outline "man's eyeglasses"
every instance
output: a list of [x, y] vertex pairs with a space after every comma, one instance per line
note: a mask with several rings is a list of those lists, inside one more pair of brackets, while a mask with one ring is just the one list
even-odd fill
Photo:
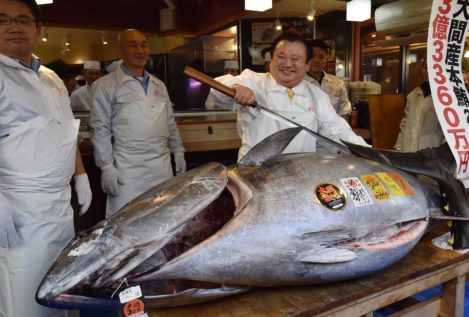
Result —
[[274, 55], [274, 59], [277, 59], [280, 63], [284, 63], [288, 61], [288, 60], [291, 61], [292, 64], [297, 64], [301, 63], [305, 61], [305, 58], [302, 56], [296, 56], [288, 57], [282, 54], [278, 54], [280, 55]]
[[7, 15], [0, 15], [0, 26], [2, 26], [11, 25], [14, 21], [17, 25], [22, 26], [30, 26], [37, 21], [33, 18], [28, 16], [19, 16], [15, 18], [13, 18]]

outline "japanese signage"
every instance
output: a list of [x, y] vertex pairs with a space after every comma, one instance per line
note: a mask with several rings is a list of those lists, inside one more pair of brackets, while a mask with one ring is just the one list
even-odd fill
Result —
[[344, 178], [340, 180], [342, 184], [346, 189], [348, 193], [350, 198], [355, 206], [363, 206], [370, 205], [373, 203], [371, 198], [362, 182], [356, 177], [352, 177], [348, 178]]
[[427, 60], [429, 79], [435, 109], [445, 136], [457, 163], [456, 177], [462, 179], [469, 177], [469, 100], [468, 93], [465, 87], [462, 73], [461, 62], [463, 56], [466, 34], [468, 30], [469, 10], [469, 0], [434, 0], [430, 19], [428, 37]]

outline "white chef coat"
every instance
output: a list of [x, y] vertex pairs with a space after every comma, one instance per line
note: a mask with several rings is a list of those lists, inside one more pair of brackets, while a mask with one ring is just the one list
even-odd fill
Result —
[[407, 152], [414, 152], [429, 147], [437, 147], [442, 144], [445, 140], [444, 134], [439, 123], [434, 107], [431, 94], [425, 98], [421, 87], [416, 87], [412, 92], [408, 94], [404, 117], [400, 124], [400, 131], [394, 148], [397, 150]]
[[0, 53], [0, 156], [0, 195], [15, 207], [24, 225], [18, 228], [18, 233], [22, 240], [20, 244], [7, 248], [0, 248], [0, 317], [49, 316], [64, 316], [64, 311], [45, 308], [35, 302], [35, 293], [40, 282], [58, 255], [74, 235], [73, 222], [73, 211], [70, 204], [70, 180], [75, 170], [76, 142], [78, 127], [74, 122], [69, 103], [68, 94], [62, 80], [52, 71], [41, 65], [37, 72]]
[[126, 183], [119, 185], [120, 194], [114, 197], [108, 194], [106, 215], [109, 216], [131, 200], [157, 184], [173, 176], [170, 159], [170, 153], [185, 152], [175, 120], [167, 90], [163, 82], [146, 72], [146, 76], [149, 76], [147, 90], [145, 91], [141, 81], [125, 72], [122, 65], [114, 72], [102, 77], [93, 83], [93, 105], [90, 110], [90, 123], [92, 127], [92, 139], [94, 146], [94, 155], [97, 166], [102, 168], [113, 163]]
[[92, 91], [91, 87], [87, 84], [83, 85], [85, 86], [82, 86], [78, 89], [73, 91], [70, 97], [70, 99], [71, 107], [72, 111], [88, 111], [90, 110], [90, 106], [92, 103]]
[[335, 76], [327, 73], [323, 71], [324, 76], [320, 84], [314, 77], [309, 76], [308, 73], [305, 77], [305, 80], [314, 85], [320, 88], [329, 96], [331, 104], [335, 110], [340, 116], [350, 114], [352, 110], [351, 104], [348, 97], [347, 91], [344, 85], [344, 82]]
[[[226, 109], [227, 105], [217, 105], [215, 96], [211, 94], [210, 93], [207, 97], [205, 104], [206, 109], [211, 110], [222, 109]], [[217, 80], [221, 82], [226, 82], [234, 78], [234, 76], [230, 74], [226, 74], [216, 78], [216, 80]], [[227, 110], [234, 111], [237, 109], [228, 108]], [[230, 105], [235, 107], [237, 106], [235, 105]]]
[[[293, 88], [294, 95], [291, 100], [285, 92], [286, 88], [277, 83], [270, 73], [257, 73], [250, 70], [244, 70], [240, 75], [228, 80], [221, 78], [221, 82], [230, 87], [236, 84], [246, 86], [253, 90], [258, 103], [289, 118], [294, 121], [335, 141], [340, 142], [340, 139], [353, 143], [369, 146], [363, 139], [355, 134], [346, 121], [333, 110], [327, 95], [318, 88], [303, 80], [300, 84]], [[282, 129], [289, 128], [289, 124], [265, 114], [256, 109], [238, 106], [238, 133], [243, 141], [238, 156], [239, 161], [253, 146], [268, 136]], [[283, 153], [300, 152], [314, 152], [316, 148], [316, 139], [307, 132], [301, 131]], [[229, 109], [233, 109], [237, 107], [234, 99], [211, 88], [210, 95], [211, 101]]]

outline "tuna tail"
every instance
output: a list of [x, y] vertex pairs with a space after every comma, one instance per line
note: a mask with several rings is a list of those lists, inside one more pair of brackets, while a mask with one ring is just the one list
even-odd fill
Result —
[[293, 128], [288, 128], [275, 133], [267, 137], [257, 144], [240, 160], [239, 165], [258, 165], [276, 159], [303, 128], [295, 127]]
[[438, 184], [442, 195], [448, 207], [446, 214], [454, 219], [451, 230], [454, 236], [453, 249], [460, 249], [469, 247], [469, 221], [456, 220], [460, 217], [464, 218], [469, 217], [469, 203], [464, 185], [457, 179], [453, 176], [456, 168], [456, 163], [447, 142], [436, 148], [428, 148], [415, 152], [401, 152], [390, 150], [374, 149], [341, 141], [346, 144], [354, 155], [396, 167], [405, 171], [426, 176], [435, 180]]

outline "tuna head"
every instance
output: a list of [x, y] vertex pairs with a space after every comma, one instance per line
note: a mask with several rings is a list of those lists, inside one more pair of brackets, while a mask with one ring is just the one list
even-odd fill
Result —
[[111, 217], [101, 222], [89, 231], [77, 235], [62, 252], [43, 280], [36, 294], [38, 302], [46, 303], [72, 290], [98, 290], [108, 288], [121, 278], [125, 276], [147, 259], [153, 256], [151, 260], [153, 266], [166, 259], [166, 255], [161, 250], [168, 242], [176, 237], [192, 219], [222, 192], [227, 182], [227, 174], [226, 169], [223, 165], [216, 163], [210, 163], [160, 184], [140, 196], [128, 204]]

